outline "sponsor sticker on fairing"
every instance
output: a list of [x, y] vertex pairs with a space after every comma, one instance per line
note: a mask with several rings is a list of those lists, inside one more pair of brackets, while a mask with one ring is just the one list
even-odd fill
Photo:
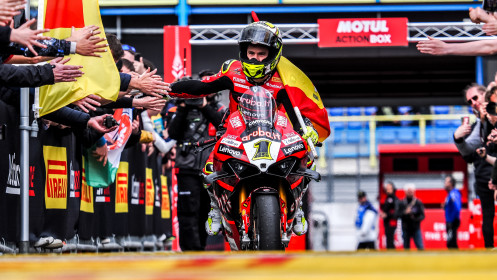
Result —
[[220, 143], [223, 144], [225, 144], [232, 147], [239, 148], [242, 143], [242, 142], [229, 138], [223, 138]]
[[242, 123], [239, 116], [237, 116], [233, 118], [230, 121], [231, 125], [235, 128], [238, 128], [242, 126]]
[[300, 151], [304, 151], [305, 149], [304, 143], [302, 142], [296, 144], [282, 148], [282, 150], [285, 156], [287, 156], [295, 153]]
[[287, 126], [287, 118], [283, 116], [278, 116], [277, 121], [277, 126], [280, 126], [286, 128]]
[[218, 149], [218, 153], [219, 153], [227, 155], [238, 158], [242, 156], [243, 152], [241, 149], [237, 149], [226, 145], [221, 144]]
[[295, 135], [293, 136], [282, 140], [282, 141], [284, 145], [290, 145], [299, 141], [301, 141], [301, 137], [297, 135]]

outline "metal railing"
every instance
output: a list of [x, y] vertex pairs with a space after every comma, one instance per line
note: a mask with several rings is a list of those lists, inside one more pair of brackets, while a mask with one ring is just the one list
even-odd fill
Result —
[[[423, 23], [408, 23], [408, 42], [416, 42], [426, 40], [428, 36], [445, 41], [467, 41], [497, 39], [497, 36], [488, 36], [480, 29], [483, 25], [465, 22], [427, 22]], [[193, 45], [232, 45], [236, 44], [242, 30], [246, 25], [242, 24], [240, 25], [190, 25], [191, 35], [190, 43]], [[318, 33], [318, 23], [312, 23], [308, 24], [302, 23], [300, 24], [278, 24], [285, 44], [315, 44], [319, 42]], [[164, 32], [162, 28], [121, 28], [107, 28], [106, 31], [114, 33], [118, 31], [123, 34], [161, 34]]]
[[[440, 115], [402, 115], [380, 116], [329, 116], [329, 122], [368, 122], [369, 126], [369, 162], [371, 167], [376, 167], [377, 163], [376, 148], [377, 145], [376, 140], [376, 123], [379, 122], [408, 121], [419, 121], [419, 145], [426, 145], [426, 122], [434, 120], [459, 120], [463, 117], [469, 116], [469, 114], [442, 114]], [[470, 116], [472, 123], [476, 116], [472, 115]]]

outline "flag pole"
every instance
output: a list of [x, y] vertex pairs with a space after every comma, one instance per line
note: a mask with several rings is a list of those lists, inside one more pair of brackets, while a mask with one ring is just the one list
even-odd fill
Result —
[[[300, 125], [302, 129], [304, 134], [308, 133], [307, 132], [307, 128], [303, 119], [300, 111], [298, 107], [296, 106], [295, 105], [294, 110]], [[312, 159], [314, 159], [318, 158], [318, 155], [313, 142], [312, 143], [312, 139], [308, 138], [307, 141], [308, 145], [311, 150]]]
[[[20, 168], [20, 193], [21, 215], [20, 240], [18, 245], [20, 254], [27, 254], [29, 250], [29, 135], [31, 128], [29, 124], [29, 88], [21, 88], [20, 105], [20, 127], [19, 125], [20, 133], [21, 147]], [[25, 14], [27, 20], [30, 16], [30, 1], [28, 0], [25, 7]]]

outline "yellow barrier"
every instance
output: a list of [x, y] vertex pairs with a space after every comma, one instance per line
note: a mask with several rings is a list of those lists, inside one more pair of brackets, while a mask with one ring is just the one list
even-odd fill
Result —
[[[476, 118], [474, 115], [466, 114], [448, 114], [444, 115], [406, 115], [374, 116], [329, 116], [329, 122], [349, 122], [356, 121], [369, 122], [369, 138], [370, 152], [369, 158], [371, 167], [376, 167], [377, 163], [376, 152], [376, 122], [411, 121], [419, 121], [419, 142], [422, 146], [426, 144], [426, 121], [437, 120], [454, 120], [469, 116], [470, 118], [470, 122], [474, 122]], [[321, 161], [320, 165], [324, 163]]]

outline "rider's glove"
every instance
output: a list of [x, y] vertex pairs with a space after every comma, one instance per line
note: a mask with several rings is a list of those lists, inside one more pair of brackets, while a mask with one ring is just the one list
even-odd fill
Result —
[[318, 140], [319, 137], [317, 132], [312, 125], [306, 126], [307, 132], [302, 136], [306, 141], [309, 137], [313, 143], [314, 144], [315, 144], [319, 141]]

